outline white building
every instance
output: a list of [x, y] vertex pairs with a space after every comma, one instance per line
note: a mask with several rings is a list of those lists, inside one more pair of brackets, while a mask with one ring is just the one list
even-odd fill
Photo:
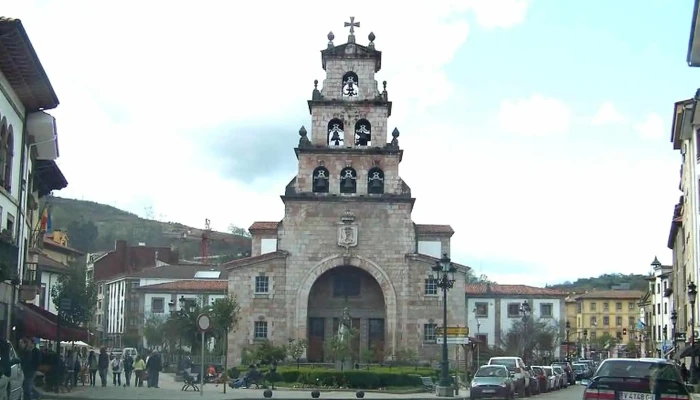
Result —
[[[513, 323], [522, 319], [521, 307], [526, 300], [531, 309], [530, 314], [533, 319], [551, 321], [552, 325], [560, 329], [561, 337], [565, 336], [563, 329], [566, 318], [566, 293], [550, 289], [519, 285], [479, 284], [468, 284], [465, 291], [467, 315], [470, 335], [489, 346], [500, 346], [504, 337], [512, 327]], [[555, 356], [560, 357], [560, 348], [558, 342], [564, 339], [559, 338], [555, 348]]]
[[652, 308], [651, 334], [655, 347], [656, 355], [665, 355], [673, 349], [672, 336], [672, 330], [671, 313], [673, 309], [672, 296], [672, 282], [671, 277], [673, 268], [670, 266], [663, 266], [656, 257], [652, 263], [652, 274], [650, 278], [650, 287]]
[[37, 179], [45, 184], [49, 191], [64, 188], [67, 182], [55, 182], [52, 176], [36, 176], [31, 172], [39, 163], [54, 166], [58, 153], [55, 119], [44, 111], [58, 107], [58, 99], [20, 20], [0, 16], [0, 240], [0, 254], [11, 267], [11, 271], [4, 271], [0, 286], [0, 326], [9, 338], [11, 333], [12, 309], [11, 305], [17, 302], [24, 264], [28, 249], [32, 246], [32, 223], [35, 219], [37, 199], [34, 192]]

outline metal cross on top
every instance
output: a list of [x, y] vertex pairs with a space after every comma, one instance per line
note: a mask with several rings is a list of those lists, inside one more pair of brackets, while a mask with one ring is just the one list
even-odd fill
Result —
[[360, 26], [360, 22], [355, 22], [355, 17], [353, 16], [350, 17], [350, 22], [346, 22], [344, 23], [344, 27], [350, 27], [350, 34], [353, 35], [354, 33], [354, 28], [357, 27], [359, 28]]

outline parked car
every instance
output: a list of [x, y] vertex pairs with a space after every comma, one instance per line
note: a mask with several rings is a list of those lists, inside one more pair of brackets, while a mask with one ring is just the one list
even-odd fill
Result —
[[566, 372], [567, 376], [568, 384], [571, 385], [575, 384], [576, 379], [574, 373], [571, 363], [567, 361], [556, 361], [551, 364], [553, 366], [561, 366], [564, 371]]
[[547, 377], [550, 390], [557, 390], [561, 388], [558, 385], [558, 379], [551, 366], [542, 366], [541, 368], [543, 369]]
[[530, 369], [532, 369], [533, 375], [538, 383], [538, 390], [541, 394], [547, 392], [551, 390], [548, 377], [547, 377], [546, 373], [542, 367], [538, 366], [534, 366]]
[[557, 382], [558, 386], [560, 389], [567, 388], [568, 386], [568, 378], [565, 371], [561, 368], [561, 366], [556, 365], [552, 365], [553, 372], [554, 372], [558, 379]]
[[9, 341], [0, 338], [0, 400], [19, 400], [23, 398], [23, 387], [22, 389], [23, 375], [19, 358], [12, 345]]
[[493, 357], [489, 359], [488, 365], [501, 365], [506, 367], [515, 382], [516, 393], [522, 397], [530, 397], [530, 377], [526, 367], [523, 361], [520, 357]]
[[485, 399], [513, 399], [515, 396], [515, 384], [507, 367], [502, 365], [486, 365], [480, 367], [475, 373], [471, 383], [470, 396], [470, 400]]
[[611, 358], [603, 361], [598, 368], [591, 381], [586, 387], [582, 400], [594, 399], [643, 400], [666, 399], [678, 399], [689, 400], [691, 396], [681, 377], [678, 367], [669, 360], [646, 358], [637, 359], [625, 358]]
[[578, 363], [573, 363], [572, 366], [574, 374], [574, 378], [576, 381], [580, 381], [584, 379], [586, 379], [590, 377], [589, 375], [588, 366], [584, 364]]
[[534, 372], [531, 366], [526, 367], [526, 368], [530, 377], [530, 393], [531, 395], [535, 395], [540, 394], [539, 384]]

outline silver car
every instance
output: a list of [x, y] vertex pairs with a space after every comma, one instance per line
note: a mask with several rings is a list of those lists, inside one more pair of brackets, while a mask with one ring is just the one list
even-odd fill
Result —
[[[22, 386], [23, 378], [23, 374], [19, 358], [12, 345], [8, 340], [1, 339], [0, 347], [0, 376], [0, 400], [21, 400], [23, 397], [23, 390]], [[7, 350], [1, 348], [7, 346]], [[7, 369], [9, 366], [9, 370], [1, 370], [2, 369]], [[7, 360], [2, 358], [7, 356]]]

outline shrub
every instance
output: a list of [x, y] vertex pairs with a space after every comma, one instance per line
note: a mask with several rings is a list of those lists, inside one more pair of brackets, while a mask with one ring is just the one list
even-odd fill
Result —
[[422, 386], [420, 375], [389, 372], [377, 372], [362, 370], [355, 370], [341, 371], [314, 369], [299, 370], [293, 369], [278, 372], [282, 380], [287, 383], [299, 383], [309, 385], [316, 385], [335, 387], [346, 387], [360, 389], [376, 389], [386, 387], [415, 387]]

